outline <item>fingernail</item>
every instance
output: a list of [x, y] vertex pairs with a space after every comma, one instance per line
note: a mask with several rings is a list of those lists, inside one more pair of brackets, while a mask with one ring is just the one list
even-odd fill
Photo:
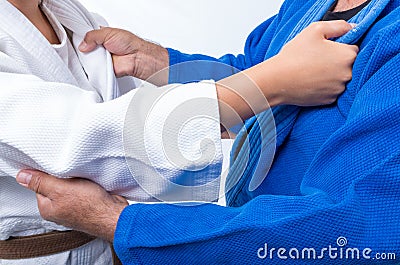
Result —
[[82, 41], [78, 48], [80, 49], [78, 50], [84, 51], [86, 49], [87, 45], [88, 44], [84, 41]]
[[16, 177], [17, 182], [22, 185], [26, 187], [30, 183], [32, 176], [33, 175], [27, 172], [22, 171], [18, 173]]
[[351, 28], [355, 28], [358, 24], [354, 23], [350, 23], [350, 25], [353, 27]]

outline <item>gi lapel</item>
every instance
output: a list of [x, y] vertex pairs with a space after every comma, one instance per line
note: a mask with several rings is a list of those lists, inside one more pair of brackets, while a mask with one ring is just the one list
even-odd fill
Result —
[[[97, 21], [94, 18], [78, 1], [72, 0], [43, 0], [43, 4], [53, 13], [63, 26], [73, 32], [72, 41], [80, 61], [88, 76], [89, 81], [93, 87], [97, 90], [102, 97], [104, 101], [109, 101], [119, 96], [119, 91], [117, 81], [113, 71], [113, 67], [111, 55], [103, 47], [99, 47], [93, 52], [84, 54], [79, 51], [78, 47], [88, 31], [100, 28]], [[106, 26], [106, 22], [103, 20], [103, 26]]]
[[[73, 85], [77, 85], [76, 81], [64, 63], [54, 49], [36, 27], [20, 12], [6, 0], [0, 0], [0, 9], [8, 16], [0, 15], [0, 29], [6, 33], [15, 40], [16, 49], [22, 49], [21, 54], [26, 53], [20, 56], [27, 56], [21, 61], [25, 61], [29, 58], [29, 68], [33, 73], [29, 73], [39, 77], [43, 80], [61, 82]], [[47, 68], [43, 68], [44, 64]]]
[[[271, 111], [269, 110], [248, 120], [245, 127], [238, 134], [231, 153], [231, 166], [230, 171], [227, 177], [226, 194], [228, 204], [232, 206], [238, 206], [242, 205], [251, 199], [251, 192], [259, 187], [267, 175], [273, 160], [273, 154], [270, 153], [275, 151], [275, 142], [277, 147], [281, 146], [290, 133], [302, 108], [295, 106], [278, 106], [273, 109], [273, 113], [276, 126], [276, 130], [271, 129]], [[336, 41], [343, 43], [354, 44], [360, 39], [371, 26], [391, 0], [374, 0], [348, 22], [357, 23], [357, 26]], [[287, 39], [281, 45], [281, 47], [293, 38], [309, 25], [313, 22], [319, 21], [329, 8], [333, 4], [334, 0], [317, 0], [294, 27], [289, 33]], [[286, 25], [283, 27], [291, 27]]]

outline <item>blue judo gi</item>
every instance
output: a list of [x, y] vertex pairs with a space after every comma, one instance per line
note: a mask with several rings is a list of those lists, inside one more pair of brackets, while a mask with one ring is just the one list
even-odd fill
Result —
[[[291, 264], [309, 264], [314, 261], [326, 264], [400, 263], [400, 15], [400, 0], [372, 0], [370, 4], [350, 20], [359, 26], [336, 41], [359, 44], [360, 51], [354, 65], [353, 78], [336, 103], [328, 106], [307, 108], [283, 106], [274, 109], [276, 128], [276, 153], [272, 167], [265, 179], [257, 189], [248, 188], [259, 160], [251, 159], [243, 168], [242, 161], [248, 153], [242, 151], [244, 141], [237, 140], [234, 146], [234, 154], [228, 178], [238, 180], [227, 195], [229, 208], [209, 204], [187, 207], [172, 205], [133, 205], [126, 208], [120, 217], [114, 240], [115, 249], [124, 264], [279, 264], [285, 261]], [[258, 26], [248, 37], [243, 56], [226, 55], [218, 59], [202, 55], [188, 55], [169, 48], [170, 64], [199, 60], [222, 62], [231, 66], [216, 70], [213, 64], [199, 64], [198, 68], [175, 67], [170, 73], [170, 82], [185, 82], [204, 79], [219, 79], [252, 66], [277, 54], [284, 44], [312, 22], [320, 20], [332, 4], [334, 0], [286, 0], [278, 14]], [[262, 114], [246, 122], [246, 126], [237, 137], [241, 140], [248, 131], [247, 145], [251, 157], [259, 156], [263, 147], [259, 139], [262, 128], [257, 120], [267, 119], [268, 114]]]

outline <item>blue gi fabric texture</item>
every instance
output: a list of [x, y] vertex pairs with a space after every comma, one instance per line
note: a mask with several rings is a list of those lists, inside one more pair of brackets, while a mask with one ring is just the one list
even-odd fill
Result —
[[[233, 150], [240, 149], [240, 153], [231, 164], [230, 174], [228, 177], [228, 185], [230, 180], [235, 180], [240, 178], [240, 182], [227, 192], [227, 199], [230, 206], [241, 206], [250, 198], [244, 194], [239, 196], [240, 193], [246, 193], [246, 189], [242, 189], [249, 186], [250, 181], [255, 174], [255, 169], [260, 165], [256, 164], [264, 161], [255, 159], [260, 157], [261, 150], [259, 136], [261, 132], [259, 124], [261, 120], [269, 119], [270, 113], [266, 112], [251, 120], [246, 122], [246, 129], [251, 128], [249, 135], [250, 146], [248, 148], [250, 151], [250, 156], [248, 153], [249, 151], [240, 146], [236, 146]], [[362, 37], [365, 30], [370, 27], [380, 14], [390, 0], [375, 0], [372, 4], [367, 6], [348, 22], [356, 23], [358, 27], [336, 40], [343, 43], [354, 44]], [[280, 106], [273, 109], [276, 124], [277, 142], [278, 149], [289, 135], [302, 108], [293, 106]], [[300, 21], [282, 44], [284, 44], [293, 38], [312, 22], [319, 21], [321, 17], [327, 12], [330, 6], [335, 1], [330, 1], [329, 5], [324, 5], [325, 0], [314, 2], [312, 6], [300, 20]], [[236, 143], [243, 142], [242, 138], [246, 138], [249, 130], [242, 130], [238, 136]], [[245, 171], [241, 170], [237, 170], [237, 168], [242, 168], [246, 160], [247, 156], [251, 157]], [[263, 145], [264, 148], [272, 148], [268, 145]], [[251, 187], [250, 191], [254, 190]], [[263, 174], [266, 175], [268, 171]]]
[[[375, 263], [373, 259], [377, 253], [396, 253], [400, 257], [400, 155], [400, 0], [373, 0], [366, 9], [353, 18], [359, 25], [354, 31], [338, 40], [347, 43], [359, 43], [360, 53], [354, 65], [353, 79], [337, 103], [325, 107], [299, 108], [291, 106], [274, 109], [277, 126], [277, 150], [273, 165], [263, 183], [254, 192], [248, 189], [256, 165], [250, 161], [239, 181], [228, 195], [230, 206], [240, 206], [227, 208], [209, 204], [189, 207], [176, 205], [133, 205], [126, 208], [120, 218], [116, 231], [114, 245], [119, 256], [125, 264], [254, 264], [262, 263], [279, 264], [284, 261], [277, 256], [277, 249], [286, 247], [288, 263], [309, 264], [311, 259], [293, 258], [288, 253], [291, 248], [315, 248], [319, 257], [322, 249], [331, 247], [339, 249], [360, 248], [361, 261], [338, 256], [334, 260], [325, 252], [323, 263], [346, 264]], [[226, 63], [240, 70], [250, 67], [278, 53], [283, 44], [292, 37], [292, 32], [298, 32], [313, 21], [319, 20], [330, 6], [332, 1], [311, 1], [287, 0], [283, 5], [279, 14], [263, 23], [250, 34], [245, 49], [245, 55], [227, 55], [217, 59], [199, 55], [189, 55], [170, 49], [170, 64], [194, 60], [211, 60]], [[171, 81], [186, 81], [207, 78], [221, 78], [234, 72], [230, 67], [216, 73], [212, 68], [202, 67], [193, 71], [178, 71], [171, 74]], [[254, 118], [246, 122], [251, 155], [257, 156], [261, 148], [259, 136], [262, 131]], [[241, 144], [239, 140], [235, 143], [231, 177], [235, 179], [235, 168], [241, 162]], [[256, 252], [266, 244], [271, 249], [276, 249], [272, 256], [261, 259]], [[363, 259], [362, 249], [371, 248], [371, 260]], [[347, 238], [347, 245], [340, 248], [336, 240], [342, 237]], [[386, 263], [397, 263], [393, 260]]]

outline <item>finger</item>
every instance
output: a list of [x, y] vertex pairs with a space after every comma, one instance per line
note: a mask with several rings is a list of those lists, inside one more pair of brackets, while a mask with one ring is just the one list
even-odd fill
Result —
[[318, 25], [322, 35], [323, 35], [325, 39], [329, 39], [339, 37], [343, 35], [349, 31], [355, 26], [354, 24], [350, 24], [347, 22], [343, 20], [337, 20], [333, 21], [330, 21], [316, 22]]
[[82, 52], [88, 52], [92, 51], [99, 45], [101, 45], [105, 43], [109, 35], [109, 28], [105, 27], [102, 27], [101, 29], [89, 31], [85, 36], [83, 41], [82, 42], [79, 46], [79, 50]]
[[128, 201], [123, 196], [117, 195], [112, 195], [113, 198], [118, 202], [128, 204]]
[[353, 53], [358, 54], [359, 50], [359, 47], [356, 45], [347, 44], [343, 43], [334, 42], [335, 45], [342, 47], [342, 50], [345, 46], [349, 51], [350, 49]]
[[127, 56], [121, 56], [113, 54], [112, 56], [114, 69], [114, 72], [117, 78], [122, 77], [130, 75], [132, 72], [132, 66], [131, 64], [127, 64], [126, 61]]
[[346, 57], [349, 63], [350, 71], [352, 71], [353, 65], [358, 55], [359, 50], [358, 46], [354, 45], [340, 44], [339, 42], [338, 44], [347, 46], [346, 47], [347, 51], [345, 54]]
[[53, 205], [51, 199], [39, 194], [36, 194], [38, 208], [39, 210], [39, 212], [43, 219], [50, 221], [55, 221], [53, 217]]
[[114, 70], [114, 72], [117, 78], [125, 76], [124, 75], [124, 74], [119, 63], [120, 61], [121, 56], [120, 56], [113, 54], [112, 53], [112, 58]]
[[48, 198], [40, 194], [36, 194], [37, 202], [39, 210], [41, 214], [49, 212], [52, 206], [52, 201]]
[[54, 189], [57, 185], [59, 180], [55, 177], [42, 172], [30, 170], [24, 170], [19, 172], [16, 178], [17, 182], [23, 186], [26, 187], [31, 190], [46, 197], [50, 197], [49, 196]]
[[349, 45], [353, 51], [354, 51], [357, 55], [359, 51], [359, 47], [356, 45]]

